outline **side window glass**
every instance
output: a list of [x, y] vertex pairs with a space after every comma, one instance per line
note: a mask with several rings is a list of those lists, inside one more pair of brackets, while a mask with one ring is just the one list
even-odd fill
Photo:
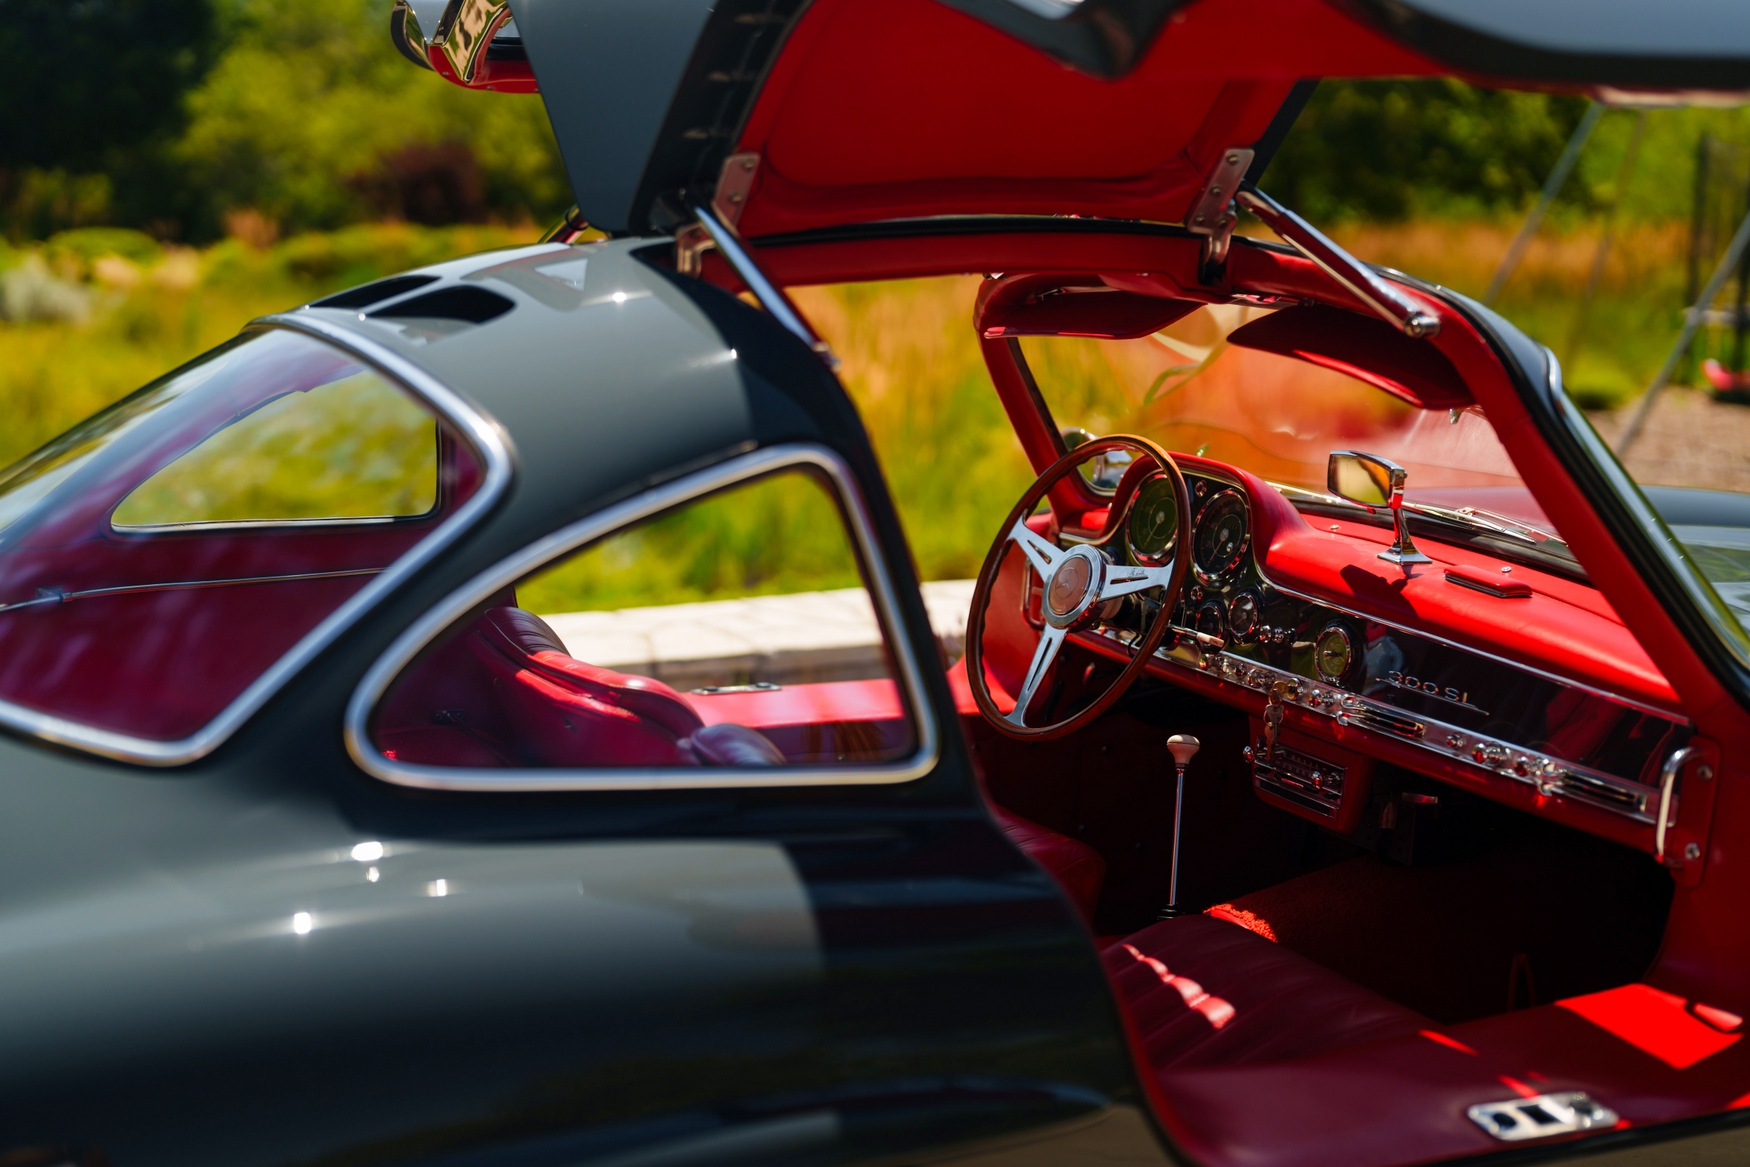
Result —
[[453, 625], [390, 685], [371, 727], [371, 743], [389, 760], [416, 765], [479, 768], [722, 767], [835, 767], [899, 761], [917, 748], [912, 719], [902, 700], [887, 636], [876, 614], [841, 509], [831, 486], [808, 470], [789, 470], [726, 489], [609, 535], [529, 574]]
[[331, 382], [290, 392], [266, 402], [201, 442], [135, 488], [112, 513], [112, 525], [119, 530], [143, 530], [199, 523], [269, 523], [407, 517], [429, 513], [437, 499], [437, 424], [429, 413], [374, 372], [362, 370]]
[[425, 403], [344, 351], [302, 334], [275, 330], [250, 334], [132, 395], [0, 473], [0, 716], [28, 727], [37, 716], [151, 742], [179, 742], [202, 730], [349, 600], [433, 534], [484, 482], [483, 463], [469, 445]]

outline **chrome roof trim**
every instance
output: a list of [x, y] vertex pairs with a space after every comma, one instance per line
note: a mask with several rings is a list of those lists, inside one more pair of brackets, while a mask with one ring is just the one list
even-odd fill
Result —
[[509, 436], [475, 406], [416, 365], [383, 346], [313, 316], [281, 314], [262, 318], [245, 327], [247, 332], [278, 328], [303, 332], [335, 346], [378, 368], [436, 410], [467, 437], [484, 462], [485, 475], [479, 489], [430, 535], [389, 566], [312, 629], [199, 731], [181, 739], [162, 741], [107, 730], [0, 700], [0, 724], [36, 738], [119, 761], [157, 767], [184, 765], [208, 755], [232, 735], [281, 688], [387, 594], [405, 582], [497, 504], [508, 487], [515, 470]]
[[[832, 449], [813, 443], [791, 443], [753, 450], [654, 488], [566, 526], [500, 561], [445, 597], [394, 641], [358, 684], [345, 712], [344, 737], [349, 754], [364, 771], [388, 783], [422, 789], [503, 793], [778, 787], [891, 784], [916, 780], [933, 770], [939, 757], [940, 739], [918, 661], [904, 632], [895, 591], [862, 494], [848, 464]], [[917, 731], [917, 749], [909, 759], [895, 763], [863, 766], [758, 768], [709, 767], [564, 769], [484, 769], [419, 765], [386, 759], [369, 742], [369, 716], [396, 677], [424, 647], [483, 600], [546, 563], [635, 522], [748, 479], [795, 466], [814, 467], [829, 476], [843, 502], [881, 624], [888, 637]]]

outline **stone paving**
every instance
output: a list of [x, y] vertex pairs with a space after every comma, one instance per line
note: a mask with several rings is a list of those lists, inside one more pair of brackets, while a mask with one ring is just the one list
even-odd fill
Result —
[[[630, 609], [543, 615], [576, 659], [626, 672], [655, 677], [679, 689], [757, 682], [792, 684], [885, 676], [888, 670], [871, 601], [863, 587]], [[921, 587], [935, 634], [949, 660], [959, 657], [974, 580], [927, 582]]]

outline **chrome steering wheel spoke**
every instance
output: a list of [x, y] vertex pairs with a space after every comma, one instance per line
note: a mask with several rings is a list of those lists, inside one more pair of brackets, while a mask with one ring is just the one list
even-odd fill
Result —
[[1098, 598], [1101, 602], [1156, 588], [1165, 588], [1170, 585], [1175, 564], [1171, 561], [1160, 567], [1116, 566], [1109, 568]]
[[1024, 517], [1017, 520], [1007, 534], [1008, 540], [1018, 545], [1041, 578], [1048, 581], [1055, 568], [1069, 554], [1029, 528]]
[[1043, 630], [1013, 710], [1004, 719], [1018, 727], [1026, 728], [1025, 714], [1044, 678], [1050, 669], [1066, 636], [1066, 629], [1048, 624]]

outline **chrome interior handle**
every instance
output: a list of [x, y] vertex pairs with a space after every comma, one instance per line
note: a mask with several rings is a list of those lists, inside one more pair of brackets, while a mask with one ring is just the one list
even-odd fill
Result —
[[1685, 746], [1674, 751], [1663, 764], [1660, 776], [1660, 802], [1655, 824], [1655, 858], [1662, 864], [1665, 860], [1665, 845], [1676, 782], [1682, 768], [1698, 752], [1695, 746]]

